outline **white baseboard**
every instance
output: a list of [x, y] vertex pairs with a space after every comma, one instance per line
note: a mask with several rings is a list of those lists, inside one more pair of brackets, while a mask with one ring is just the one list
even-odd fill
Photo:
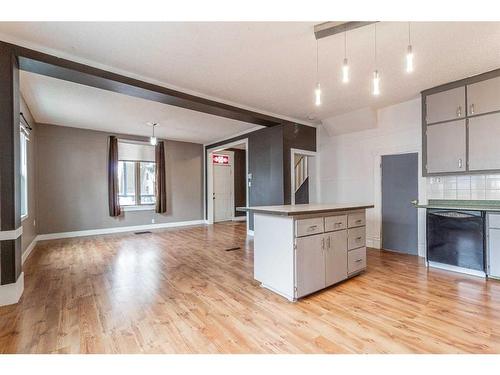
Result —
[[0, 288], [0, 306], [11, 305], [19, 302], [24, 290], [24, 274], [22, 271], [16, 282], [11, 284], [1, 285]]
[[246, 216], [236, 216], [232, 218], [232, 221], [246, 221]]
[[381, 247], [381, 243], [380, 238], [374, 237], [367, 237], [366, 240], [366, 246], [378, 249], [382, 248]]
[[22, 255], [22, 264], [24, 264], [27, 259], [30, 255], [34, 249], [36, 245], [38, 240], [38, 236], [36, 236], [27, 248]]
[[43, 234], [39, 234], [36, 239], [37, 241], [67, 238], [87, 236], [118, 233], [137, 231], [178, 227], [197, 225], [204, 225], [206, 220], [194, 220], [192, 221], [188, 221], [164, 223], [150, 224], [133, 226], [129, 226], [108, 228], [88, 230], [67, 232]]

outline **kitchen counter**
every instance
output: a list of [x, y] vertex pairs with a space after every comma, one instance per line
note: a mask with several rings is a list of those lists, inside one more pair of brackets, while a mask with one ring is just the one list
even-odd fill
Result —
[[414, 205], [418, 208], [435, 209], [469, 210], [474, 211], [496, 211], [500, 212], [500, 201], [492, 200], [429, 200], [428, 204], [418, 204]]
[[291, 216], [309, 214], [316, 214], [332, 212], [336, 212], [352, 210], [372, 208], [375, 206], [371, 204], [297, 204], [295, 205], [285, 205], [265, 206], [243, 207], [236, 208], [239, 211], [250, 211], [254, 213], [261, 213], [285, 216]]

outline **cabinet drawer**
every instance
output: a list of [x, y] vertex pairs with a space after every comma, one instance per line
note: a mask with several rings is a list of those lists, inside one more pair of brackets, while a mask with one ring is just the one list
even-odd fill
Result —
[[488, 214], [488, 224], [489, 228], [495, 228], [500, 229], [500, 214]]
[[366, 245], [365, 240], [365, 227], [360, 227], [356, 228], [348, 229], [348, 248], [349, 250], [354, 249], [365, 246]]
[[349, 228], [363, 226], [365, 225], [365, 212], [356, 212], [358, 213], [353, 213], [348, 215], [348, 226]]
[[366, 249], [365, 247], [357, 249], [348, 252], [348, 274], [351, 274], [362, 270], [366, 268]]
[[321, 233], [324, 231], [324, 226], [323, 217], [318, 217], [320, 218], [300, 219], [296, 221], [296, 236], [299, 237], [311, 235]]
[[337, 216], [329, 216], [325, 217], [325, 231], [327, 232], [345, 229], [347, 228], [347, 215], [341, 215]]

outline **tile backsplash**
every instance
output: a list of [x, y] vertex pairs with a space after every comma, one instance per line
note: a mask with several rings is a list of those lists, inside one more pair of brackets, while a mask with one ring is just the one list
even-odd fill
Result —
[[445, 176], [431, 177], [427, 178], [427, 199], [433, 199], [474, 200], [500, 200], [500, 173], [493, 175]]

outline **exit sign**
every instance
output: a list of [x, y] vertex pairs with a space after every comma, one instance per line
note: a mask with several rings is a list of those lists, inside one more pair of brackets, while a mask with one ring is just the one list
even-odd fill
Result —
[[227, 155], [215, 154], [214, 153], [212, 157], [213, 163], [213, 164], [224, 165], [228, 165], [229, 163], [229, 156]]

